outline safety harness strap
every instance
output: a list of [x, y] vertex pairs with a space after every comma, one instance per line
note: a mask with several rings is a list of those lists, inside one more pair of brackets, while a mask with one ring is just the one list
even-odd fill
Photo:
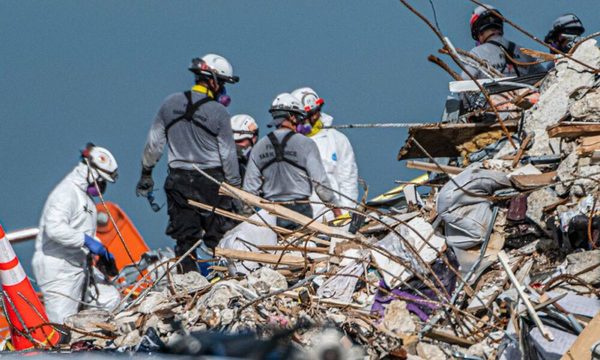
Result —
[[520, 76], [520, 71], [519, 73], [518, 67], [512, 60], [515, 56], [514, 52], [516, 47], [516, 45], [513, 41], [509, 41], [508, 49], [502, 44], [494, 40], [488, 40], [487, 42], [492, 44], [505, 50], [506, 52], [510, 57], [510, 58], [505, 56], [506, 63], [504, 67], [501, 72], [503, 72], [508, 64], [512, 65], [515, 71], [517, 76]]
[[169, 129], [174, 125], [180, 121], [185, 120], [196, 126], [200, 127], [203, 130], [212, 136], [217, 138], [217, 134], [211, 130], [202, 123], [194, 119], [194, 115], [202, 105], [209, 102], [214, 100], [208, 96], [197, 101], [198, 102], [193, 102], [192, 99], [191, 91], [185, 91], [184, 94], [187, 100], [186, 110], [185, 110], [184, 114], [172, 120], [165, 128], [165, 132], [168, 136]]
[[299, 169], [308, 174], [306, 168], [300, 165], [286, 157], [285, 156], [285, 149], [289, 140], [297, 133], [290, 131], [285, 135], [280, 143], [279, 141], [273, 132], [269, 133], [267, 136], [274, 148], [275, 153], [275, 157], [271, 159], [260, 168], [261, 173], [267, 168], [275, 163], [280, 162], [285, 162]]

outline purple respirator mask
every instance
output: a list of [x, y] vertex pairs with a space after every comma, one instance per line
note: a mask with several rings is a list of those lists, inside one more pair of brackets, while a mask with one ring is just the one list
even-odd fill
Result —
[[297, 124], [296, 127], [296, 132], [302, 134], [302, 135], [306, 135], [310, 133], [312, 130], [312, 125], [311, 125], [308, 123], [303, 123], [301, 124]]
[[100, 192], [98, 192], [98, 188], [96, 187], [94, 183], [88, 185], [86, 192], [89, 196], [94, 197], [98, 197], [105, 192], [106, 188], [106, 182], [102, 180], [97, 180], [97, 183], [100, 190]]
[[225, 86], [221, 86], [221, 90], [217, 96], [217, 102], [218, 102], [226, 107], [227, 107], [230, 105], [231, 101], [231, 97], [227, 95], [226, 89]]

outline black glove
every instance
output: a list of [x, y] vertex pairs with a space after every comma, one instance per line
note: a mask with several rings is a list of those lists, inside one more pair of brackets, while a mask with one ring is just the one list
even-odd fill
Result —
[[139, 198], [139, 196], [147, 197], [150, 192], [153, 191], [154, 186], [154, 182], [152, 178], [152, 168], [149, 168], [142, 166], [142, 170], [140, 179], [137, 184], [136, 189], [136, 194]]
[[249, 216], [253, 215], [253, 213], [252, 208], [241, 200], [237, 198], [233, 198], [232, 200], [232, 204], [233, 210], [234, 212], [240, 215]]

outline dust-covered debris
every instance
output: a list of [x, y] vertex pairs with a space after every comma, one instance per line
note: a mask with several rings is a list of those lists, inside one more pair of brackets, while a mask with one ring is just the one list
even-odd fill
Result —
[[[600, 251], [600, 155], [583, 127], [576, 132], [548, 134], [548, 126], [598, 122], [600, 103], [598, 75], [570, 59], [562, 58], [541, 83], [538, 103], [526, 110], [520, 109], [510, 117], [514, 149], [500, 130], [484, 136], [474, 130], [472, 138], [445, 151], [458, 155], [448, 165], [429, 158], [432, 186], [428, 193], [426, 182], [417, 183], [423, 190], [417, 203], [395, 202], [388, 209], [362, 206], [353, 211], [365, 220], [356, 233], [348, 231], [350, 224], [330, 224], [298, 221], [302, 226], [296, 233], [272, 227], [277, 216], [281, 216], [279, 204], [269, 204], [267, 224], [258, 216], [232, 230], [221, 245], [207, 278], [197, 273], [177, 274], [174, 268], [150, 279], [136, 294], [128, 297], [113, 313], [85, 310], [67, 319], [73, 342], [87, 340], [105, 349], [120, 351], [151, 351], [196, 355], [207, 349], [209, 340], [235, 354], [237, 344], [244, 344], [242, 355], [250, 356], [257, 346], [276, 349], [284, 343], [292, 358], [326, 358], [326, 352], [344, 358], [446, 359], [456, 357], [513, 359], [526, 356], [521, 348], [541, 354], [554, 352], [556, 343], [568, 349], [588, 323], [599, 317]], [[600, 52], [594, 39], [586, 41], [572, 55], [592, 66], [600, 66]], [[404, 146], [415, 153], [414, 138]], [[506, 263], [501, 266], [497, 258], [506, 254]], [[249, 204], [259, 207], [266, 205], [252, 199]], [[575, 303], [588, 310], [583, 312], [570, 305]], [[508, 99], [518, 97], [517, 93], [506, 93]], [[525, 310], [524, 298], [533, 306]]]

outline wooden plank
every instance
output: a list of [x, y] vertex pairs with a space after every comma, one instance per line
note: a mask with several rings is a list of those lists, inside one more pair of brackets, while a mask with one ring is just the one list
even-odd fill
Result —
[[[457, 146], [461, 145], [478, 135], [486, 132], [502, 130], [500, 124], [496, 123], [482, 123], [456, 124], [440, 123], [438, 124], [431, 124], [409, 128], [409, 136], [406, 142], [399, 152], [397, 159], [402, 160], [424, 158], [428, 157], [418, 149], [420, 148], [411, 143], [413, 138], [417, 141], [434, 157], [447, 157], [460, 156]], [[509, 132], [515, 132], [519, 123], [515, 120], [508, 120], [504, 122]]]
[[576, 152], [580, 155], [589, 156], [587, 155], [592, 155], [595, 151], [600, 150], [600, 135], [595, 135], [597, 136], [593, 136], [585, 137], [581, 138], [581, 143]]
[[596, 342], [600, 340], [600, 313], [598, 313], [588, 324], [572, 345], [570, 349], [564, 354], [561, 360], [568, 360], [575, 359], [580, 360], [591, 359], [592, 356], [591, 351], [591, 346]]
[[552, 138], [556, 137], [565, 138], [584, 136], [600, 135], [600, 123], [569, 122], [562, 122], [547, 128], [548, 135]]
[[459, 167], [443, 165], [439, 166], [433, 163], [428, 163], [420, 161], [407, 161], [406, 166], [408, 168], [434, 172], [439, 173], [446, 173], [454, 175], [461, 173], [464, 169]]
[[520, 190], [526, 190], [533, 189], [551, 184], [555, 182], [555, 178], [558, 172], [554, 171], [546, 173], [533, 175], [515, 175], [510, 177], [511, 182]]
[[554, 340], [554, 336], [542, 323], [527, 295], [524, 291], [524, 287], [519, 283], [511, 268], [509, 264], [509, 260], [507, 255], [502, 249], [498, 254], [498, 259], [516, 290], [521, 300], [525, 305], [530, 316], [538, 328], [541, 333], [547, 340], [552, 341]]
[[310, 260], [303, 257], [295, 256], [287, 254], [282, 254], [258, 253], [246, 251], [230, 249], [225, 249], [217, 247], [215, 249], [215, 255], [218, 256], [238, 260], [251, 261], [268, 264], [277, 264], [301, 267], [310, 262]]
[[[254, 220], [248, 217], [241, 215], [208, 205], [203, 203], [188, 199], [188, 204], [199, 208], [208, 211], [214, 211], [216, 214], [224, 216], [238, 221], [247, 222], [253, 225], [261, 227], [268, 227], [278, 233], [288, 236], [293, 236], [297, 238], [304, 237], [306, 238], [306, 234], [299, 232], [295, 232], [291, 230], [274, 225], [270, 226], [266, 224], [261, 220]], [[326, 240], [321, 239], [315, 236], [309, 235], [308, 239], [318, 244], [329, 246], [330, 242]]]
[[223, 182], [218, 192], [221, 194], [240, 198], [252, 205], [266, 210], [276, 215], [287, 219], [314, 231], [316, 231], [329, 236], [351, 239], [357, 236], [342, 229], [328, 226], [299, 213], [289, 209], [279, 204], [274, 203]]
[[297, 246], [275, 245], [258, 245], [257, 248], [264, 251], [292, 251], [304, 253], [304, 252], [309, 253], [329, 254], [329, 249], [324, 247], [319, 248], [312, 246], [305, 247], [303, 246]]
[[467, 339], [463, 337], [459, 337], [449, 333], [438, 330], [432, 330], [425, 334], [425, 336], [431, 339], [438, 340], [451, 344], [458, 345], [464, 347], [469, 347], [477, 342]]

